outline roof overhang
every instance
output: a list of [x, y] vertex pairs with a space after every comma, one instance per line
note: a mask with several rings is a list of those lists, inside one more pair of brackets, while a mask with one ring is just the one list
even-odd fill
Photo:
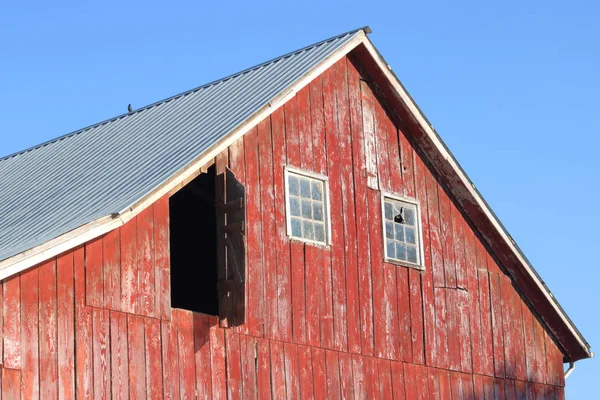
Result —
[[130, 207], [118, 213], [94, 221], [44, 244], [21, 253], [0, 262], [0, 280], [36, 265], [119, 227], [126, 223], [150, 205], [200, 174], [203, 167], [229, 146], [284, 104], [311, 81], [343, 57], [352, 52], [366, 68], [386, 99], [410, 129], [415, 143], [461, 207], [463, 212], [499, 261], [512, 277], [518, 288], [526, 298], [561, 348], [566, 360], [575, 361], [591, 357], [590, 347], [490, 208], [406, 90], [368, 38], [369, 28], [362, 28], [356, 35], [310, 71], [283, 91], [210, 149], [199, 156], [178, 173], [163, 183]]
[[409, 127], [414, 141], [447, 188], [461, 207], [464, 214], [472, 223], [496, 258], [512, 277], [518, 288], [528, 301], [561, 348], [566, 360], [574, 361], [592, 357], [589, 345], [559, 304], [525, 256], [478, 191], [419, 108], [368, 38], [353, 51], [375, 81], [385, 98]]

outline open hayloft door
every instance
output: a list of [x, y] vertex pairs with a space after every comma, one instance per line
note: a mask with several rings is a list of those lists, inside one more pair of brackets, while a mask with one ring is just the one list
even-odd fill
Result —
[[245, 186], [239, 182], [232, 171], [225, 166], [221, 168], [217, 164], [216, 197], [217, 229], [218, 283], [219, 309], [219, 318], [221, 327], [231, 327], [245, 324], [246, 304], [246, 292], [245, 287], [246, 283], [245, 248]]

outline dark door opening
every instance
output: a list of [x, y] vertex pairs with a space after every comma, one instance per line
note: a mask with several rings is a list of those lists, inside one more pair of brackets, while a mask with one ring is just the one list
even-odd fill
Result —
[[217, 287], [218, 274], [217, 253], [217, 227], [215, 201], [215, 165], [208, 169], [207, 173], [203, 173], [188, 184], [170, 198], [170, 242], [171, 264], [171, 302], [173, 308], [179, 308], [212, 315], [218, 315], [219, 311]]

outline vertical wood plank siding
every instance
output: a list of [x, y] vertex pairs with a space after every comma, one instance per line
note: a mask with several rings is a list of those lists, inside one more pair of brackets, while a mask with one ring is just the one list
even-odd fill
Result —
[[[357, 60], [343, 58], [219, 156], [247, 188], [247, 324], [231, 329], [220, 328], [216, 317], [171, 309], [170, 298], [168, 197], [160, 200], [124, 226], [78, 248], [2, 282], [0, 291], [1, 373], [1, 392], [4, 399], [142, 398], [189, 399], [375, 398], [418, 399], [564, 398], [562, 354], [479, 239], [411, 141], [411, 133], [387, 106]], [[289, 239], [286, 232], [284, 169], [286, 165], [329, 176], [332, 246], [317, 246]], [[381, 191], [413, 198], [421, 205], [425, 271], [420, 271], [384, 262]]]

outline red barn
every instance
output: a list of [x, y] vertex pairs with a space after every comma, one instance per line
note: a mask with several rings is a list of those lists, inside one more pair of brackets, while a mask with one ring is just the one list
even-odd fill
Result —
[[1, 388], [3, 399], [141, 398], [189, 399], [378, 398], [411, 399], [559, 399], [564, 397], [564, 365], [593, 355], [583, 338], [370, 41], [366, 27], [328, 39], [228, 77], [84, 129], [0, 160]]

